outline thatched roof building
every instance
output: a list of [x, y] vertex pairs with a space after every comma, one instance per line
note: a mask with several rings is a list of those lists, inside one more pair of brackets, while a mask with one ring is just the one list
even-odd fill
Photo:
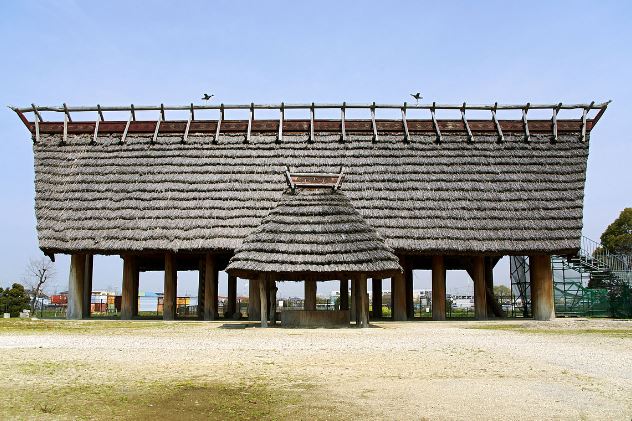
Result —
[[307, 277], [316, 277], [320, 280], [350, 279], [358, 273], [362, 273], [371, 278], [389, 278], [402, 270], [397, 257], [375, 230], [367, 224], [342, 192], [320, 189], [316, 190], [301, 190], [295, 193], [288, 191], [281, 198], [278, 204], [252, 233], [246, 237], [241, 246], [237, 248], [226, 269], [228, 273], [247, 279], [254, 279], [261, 273], [274, 274], [279, 280], [303, 280]]
[[[433, 267], [439, 255], [444, 269], [469, 269], [474, 278], [480, 268], [477, 259], [488, 259], [491, 266], [503, 255], [545, 255], [574, 253], [580, 246], [584, 189], [590, 132], [607, 107], [594, 103], [576, 105], [464, 106], [418, 105], [323, 105], [146, 107], [38, 107], [15, 109], [33, 135], [35, 162], [35, 207], [40, 248], [47, 254], [66, 253], [75, 255], [118, 254], [136, 262], [129, 271], [170, 268], [165, 256], [174, 256], [173, 266], [182, 269], [198, 269], [200, 259], [210, 254], [220, 269], [240, 246], [244, 257], [233, 261], [250, 264], [268, 252], [266, 265], [272, 264], [274, 254], [289, 250], [281, 232], [267, 231], [286, 212], [294, 211], [297, 222], [302, 214], [291, 207], [313, 199], [340, 201], [336, 211], [355, 209], [354, 217], [365, 222], [385, 243], [374, 242], [368, 259], [378, 263], [384, 250], [392, 249], [406, 270]], [[334, 172], [344, 165], [346, 174], [344, 194], [286, 197], [284, 174], [287, 165], [301, 172]], [[345, 108], [364, 108], [371, 111], [371, 120], [346, 120]], [[340, 120], [318, 120], [314, 112], [320, 108], [341, 108]], [[310, 109], [310, 120], [284, 120], [285, 109]], [[304, 253], [297, 247], [295, 256], [306, 269], [319, 261], [316, 253]], [[254, 113], [259, 108], [280, 110], [280, 120], [257, 120]], [[243, 108], [251, 112], [248, 120], [225, 120], [224, 111]], [[401, 109], [402, 119], [375, 119], [379, 108]], [[107, 121], [102, 115], [123, 109], [131, 113], [128, 121]], [[552, 119], [531, 119], [526, 116], [529, 109], [550, 110]], [[490, 111], [490, 119], [466, 120], [466, 110]], [[558, 119], [560, 109], [580, 109], [582, 116], [575, 119]], [[73, 121], [71, 115], [86, 111], [97, 113], [96, 121]], [[460, 109], [462, 119], [440, 119], [435, 112]], [[173, 110], [187, 110], [189, 120], [169, 120], [165, 115]], [[429, 119], [407, 119], [406, 111], [428, 111]], [[357, 253], [363, 242], [344, 242], [339, 248]], [[218, 109], [221, 118], [207, 121], [199, 114]], [[522, 112], [522, 119], [500, 119], [500, 112]], [[156, 120], [139, 120], [137, 112], [156, 112]], [[43, 114], [64, 115], [64, 121], [45, 121]], [[307, 245], [312, 233], [305, 233], [305, 251], [318, 250], [317, 244]], [[330, 264], [329, 257], [318, 264]], [[24, 116], [32, 111], [32, 121]]]

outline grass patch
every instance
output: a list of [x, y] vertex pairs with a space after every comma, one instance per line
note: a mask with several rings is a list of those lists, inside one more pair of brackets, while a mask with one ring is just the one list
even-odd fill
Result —
[[499, 331], [510, 331], [522, 333], [533, 334], [558, 335], [582, 335], [586, 334], [591, 335], [595, 335], [610, 336], [622, 338], [632, 338], [632, 328], [628, 329], [624, 328], [614, 329], [602, 328], [582, 328], [574, 329], [550, 327], [548, 328], [543, 328], [536, 325], [510, 324], [482, 324], [468, 327], [466, 329], [492, 330]]
[[31, 319], [0, 319], [0, 335], [5, 334], [40, 334], [44, 333], [59, 334], [102, 334], [106, 332], [109, 334], [123, 334], [145, 330], [164, 330], [175, 329], [180, 330], [189, 327], [199, 327], [202, 322], [184, 322], [173, 323], [158, 321], [129, 321], [107, 320], [61, 320], [39, 319], [35, 320]]
[[74, 419], [107, 420], [129, 419], [142, 420], [169, 419], [203, 420], [214, 419], [230, 420], [269, 419], [323, 419], [332, 415], [333, 408], [316, 404], [310, 401], [297, 392], [289, 390], [276, 390], [262, 383], [244, 383], [235, 385], [221, 384], [208, 384], [188, 382], [168, 383], [157, 382], [146, 384], [121, 382], [121, 385], [82, 385], [37, 389], [19, 390], [1, 388], [0, 413], [10, 419]]

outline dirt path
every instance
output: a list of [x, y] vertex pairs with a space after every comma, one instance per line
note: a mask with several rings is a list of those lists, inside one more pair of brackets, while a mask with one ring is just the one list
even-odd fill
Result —
[[[0, 412], [15, 418], [73, 418], [73, 413], [64, 412], [59, 406], [71, 404], [86, 390], [84, 398], [104, 400], [107, 415], [108, 402], [121, 400], [117, 396], [145, 390], [147, 398], [167, 402], [170, 389], [182, 390], [184, 384], [198, 391], [191, 405], [204, 403], [208, 394], [218, 397], [217, 390], [202, 394], [201, 387], [234, 387], [217, 405], [227, 400], [242, 400], [239, 393], [261, 390], [259, 398], [248, 397], [250, 404], [267, 399], [271, 402], [253, 418], [286, 418], [477, 419], [629, 419], [632, 415], [632, 322], [577, 320], [551, 322], [444, 322], [380, 323], [369, 329], [220, 329], [221, 323], [172, 322], [34, 322], [11, 327], [0, 323]], [[126, 407], [115, 407], [114, 418], [139, 408], [132, 402]], [[67, 401], [44, 392], [56, 389], [69, 393]], [[138, 398], [144, 408], [155, 408], [154, 403]], [[99, 418], [80, 411], [78, 418]], [[207, 414], [221, 415], [215, 405]]]

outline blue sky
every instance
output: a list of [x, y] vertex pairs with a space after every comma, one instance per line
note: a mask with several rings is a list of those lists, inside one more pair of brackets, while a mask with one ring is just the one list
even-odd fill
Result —
[[[422, 91], [427, 102], [462, 103], [588, 102], [614, 100], [592, 135], [584, 216], [584, 233], [595, 240], [624, 207], [632, 207], [632, 129], [629, 125], [632, 102], [632, 2], [538, 1], [533, 2], [471, 1], [413, 2], [297, 1], [240, 2], [236, 1], [194, 2], [65, 1], [0, 2], [0, 85], [0, 105], [109, 104], [186, 104], [197, 100], [202, 92], [214, 93], [220, 102], [401, 102], [410, 99], [409, 92]], [[28, 132], [13, 112], [0, 108], [0, 174], [1, 220], [0, 286], [19, 280], [30, 257], [39, 257], [34, 214], [33, 160]], [[112, 257], [95, 262], [95, 288], [120, 287], [120, 258]], [[56, 282], [61, 290], [67, 284], [68, 258], [59, 257]], [[161, 277], [156, 273], [142, 276], [141, 290], [161, 289]], [[195, 292], [194, 274], [183, 274], [179, 293]], [[448, 278], [448, 290], [468, 287], [470, 281], [458, 274]], [[508, 279], [506, 264], [499, 265], [496, 275], [498, 282]], [[414, 288], [428, 286], [427, 274], [419, 273]], [[288, 293], [299, 289], [289, 285]]]

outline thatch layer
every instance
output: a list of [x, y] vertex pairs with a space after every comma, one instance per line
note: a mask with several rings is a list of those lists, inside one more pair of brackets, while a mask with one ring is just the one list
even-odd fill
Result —
[[[254, 135], [248, 144], [242, 135], [224, 135], [215, 143], [212, 136], [191, 134], [185, 144], [181, 136], [163, 135], [152, 144], [150, 135], [128, 135], [124, 144], [119, 144], [120, 136], [100, 136], [93, 145], [91, 135], [69, 135], [67, 144], [60, 144], [60, 135], [44, 135], [34, 147], [36, 179], [36, 210], [40, 247], [49, 252], [93, 251], [99, 253], [152, 250], [234, 250], [280, 200], [285, 184], [283, 173], [286, 165], [300, 172], [336, 172], [344, 165], [346, 175], [343, 190], [355, 209], [385, 240], [387, 245], [403, 253], [564, 253], [578, 248], [582, 225], [582, 211], [588, 144], [580, 142], [579, 135], [561, 134], [556, 143], [551, 143], [549, 134], [533, 134], [529, 144], [518, 133], [506, 134], [503, 144], [492, 134], [476, 136], [471, 143], [462, 135], [444, 134], [442, 144], [436, 144], [432, 135], [413, 135], [410, 143], [403, 143], [401, 135], [381, 135], [376, 143], [367, 135], [350, 134], [343, 144], [337, 135], [317, 134], [313, 143], [304, 134], [286, 134], [280, 143], [272, 135]], [[309, 233], [298, 227], [290, 235], [294, 242], [309, 244]], [[309, 214], [314, 208], [307, 202], [297, 212]]]
[[250, 278], [261, 273], [286, 274], [292, 273], [299, 277], [325, 273], [336, 274], [364, 273], [371, 277], [377, 274], [389, 276], [402, 271], [399, 260], [374, 229], [368, 225], [343, 194], [326, 189], [317, 190], [299, 190], [294, 194], [290, 192], [282, 196], [279, 203], [263, 220], [260, 226], [245, 238], [241, 246], [237, 248], [226, 270], [230, 274]]

